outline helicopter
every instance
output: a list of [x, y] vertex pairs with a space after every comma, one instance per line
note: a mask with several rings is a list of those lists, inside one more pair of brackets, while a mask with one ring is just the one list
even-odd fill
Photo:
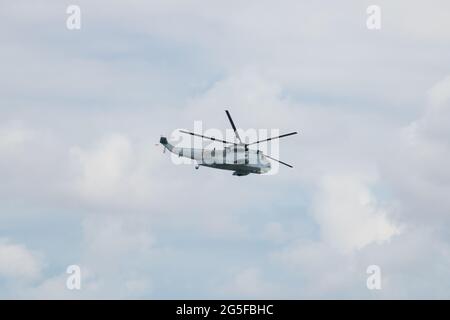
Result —
[[200, 166], [233, 171], [233, 175], [238, 176], [245, 176], [251, 174], [261, 174], [268, 173], [271, 169], [271, 164], [268, 159], [278, 162], [288, 167], [293, 168], [293, 166], [289, 164], [269, 156], [258, 150], [249, 149], [249, 146], [297, 134], [299, 132], [292, 132], [249, 143], [244, 143], [240, 137], [229, 111], [225, 110], [227, 116], [238, 142], [232, 142], [183, 130], [178, 130], [182, 133], [201, 138], [219, 142], [230, 146], [224, 146], [223, 150], [209, 149], [188, 148], [176, 147], [169, 143], [165, 136], [161, 136], [160, 143], [164, 148], [164, 153], [166, 149], [180, 157], [190, 158], [196, 162], [195, 168], [199, 169]]

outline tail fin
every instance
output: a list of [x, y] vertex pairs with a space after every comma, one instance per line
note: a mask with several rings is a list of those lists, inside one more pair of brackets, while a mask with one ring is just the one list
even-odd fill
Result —
[[170, 151], [172, 151], [174, 146], [169, 143], [166, 137], [162, 136], [160, 139], [160, 144], [162, 145]]
[[168, 143], [167, 138], [165, 137], [161, 137], [160, 139], [160, 143], [163, 145], [167, 145]]

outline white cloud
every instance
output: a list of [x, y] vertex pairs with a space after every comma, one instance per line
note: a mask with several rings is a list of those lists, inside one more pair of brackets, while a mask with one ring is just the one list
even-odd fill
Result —
[[7, 239], [0, 239], [0, 277], [9, 280], [13, 280], [19, 282], [35, 280], [41, 276], [43, 265], [41, 257], [36, 253], [30, 250], [25, 245], [14, 243]]
[[71, 155], [75, 158], [76, 163], [80, 168], [80, 176], [77, 182], [78, 189], [85, 197], [102, 198], [111, 198], [117, 195], [119, 190], [126, 182], [124, 179], [127, 174], [127, 170], [132, 159], [131, 146], [128, 140], [120, 135], [113, 135], [98, 144], [90, 151], [85, 151], [78, 147], [75, 147], [70, 150]]
[[317, 241], [297, 241], [286, 246], [282, 249], [273, 253], [271, 259], [274, 263], [278, 263], [282, 265], [282, 272], [288, 272], [292, 278], [286, 286], [286, 296], [297, 298], [323, 298], [336, 297], [343, 298], [348, 296], [352, 296], [361, 298], [361, 291], [357, 283], [363, 284], [364, 270], [356, 266], [354, 256], [341, 253], [331, 246], [323, 242]]
[[435, 84], [431, 89], [429, 93], [431, 102], [431, 104], [438, 107], [441, 106], [445, 103], [447, 103], [447, 108], [450, 98], [450, 76], [449, 76]]
[[403, 216], [411, 222], [428, 225], [441, 225], [444, 221], [449, 223], [448, 212], [450, 208], [450, 201], [448, 195], [450, 191], [450, 171], [447, 164], [450, 160], [450, 153], [449, 149], [450, 143], [450, 82], [447, 77], [438, 82], [429, 90], [428, 103], [423, 109], [422, 114], [416, 119], [393, 135], [385, 153], [390, 155], [382, 162], [381, 171], [382, 179], [391, 186], [403, 208]]
[[83, 222], [84, 242], [88, 259], [93, 259], [104, 264], [109, 264], [110, 258], [114, 261], [122, 259], [132, 252], [137, 253], [147, 253], [152, 247], [154, 243], [154, 238], [150, 231], [150, 222], [148, 217], [131, 214], [125, 215], [103, 214], [87, 216]]
[[[443, 77], [449, 64], [448, 23], [444, 8], [448, 1], [381, 1], [383, 25], [380, 33], [369, 32], [365, 27], [365, 5], [357, 0], [341, 3], [310, 2], [288, 1], [281, 5], [266, 0], [205, 5], [201, 0], [182, 4], [178, 1], [135, 1], [127, 7], [119, 1], [79, 1], [90, 19], [79, 33], [70, 33], [64, 26], [65, 5], [40, 2], [36, 7], [19, 0], [4, 6], [0, 20], [8, 26], [0, 29], [4, 38], [0, 58], [8, 62], [0, 75], [1, 117], [7, 119], [23, 119], [34, 129], [8, 122], [0, 128], [1, 204], [26, 212], [58, 211], [59, 218], [72, 211], [78, 219], [68, 231], [81, 230], [81, 249], [70, 257], [79, 259], [88, 275], [84, 286], [86, 297], [143, 296], [155, 287], [166, 285], [161, 274], [151, 272], [153, 252], [160, 244], [189, 252], [204, 249], [198, 257], [209, 258], [210, 250], [226, 250], [232, 241], [241, 240], [236, 252], [245, 255], [249, 266], [265, 258], [273, 248], [258, 244], [259, 252], [246, 251], [260, 234], [274, 246], [281, 246], [279, 259], [292, 268], [285, 276], [287, 292], [293, 296], [309, 291], [313, 297], [359, 295], [359, 283], [365, 284], [365, 263], [382, 261], [382, 267], [409, 269], [413, 263], [425, 268], [430, 264], [443, 279], [447, 273], [438, 269], [449, 265], [444, 255], [449, 239], [442, 236], [448, 226], [449, 196], [449, 79]], [[237, 179], [224, 172], [172, 165], [169, 158], [152, 148], [160, 134], [202, 118], [206, 127], [230, 128], [222, 109], [229, 106], [238, 126], [301, 131], [301, 135], [281, 141], [281, 160], [294, 164], [295, 169], [282, 168], [277, 176]], [[255, 268], [245, 268], [240, 258], [230, 257], [223, 267], [237, 266], [227, 293], [254, 296], [275, 294], [274, 271], [262, 264]], [[425, 295], [441, 284], [440, 279], [416, 270], [387, 273], [395, 288], [385, 286], [389, 297], [405, 297], [425, 288]], [[48, 297], [71, 296], [64, 287], [65, 275], [49, 276], [32, 295]], [[430, 84], [442, 78], [430, 91], [429, 104], [418, 119], [416, 113]], [[305, 234], [292, 220], [313, 224], [320, 231]], [[26, 247], [9, 243], [4, 245], [28, 258]], [[388, 201], [372, 189], [372, 183], [390, 195]], [[410, 118], [416, 121], [404, 130], [399, 130]], [[185, 265], [183, 258], [176, 257], [170, 263]], [[432, 254], [418, 244], [423, 237]], [[307, 289], [294, 281], [299, 273]], [[179, 289], [189, 282], [190, 274], [178, 284]], [[20, 273], [32, 275], [37, 267]], [[28, 241], [33, 242], [37, 235], [30, 233]], [[409, 226], [400, 234], [399, 224]], [[4, 272], [15, 278], [12, 268]], [[40, 132], [50, 130], [50, 139]], [[445, 287], [440, 296], [449, 297]], [[161, 233], [163, 244], [155, 241]], [[52, 251], [54, 261], [61, 255]], [[407, 244], [414, 239], [413, 250]], [[208, 259], [198, 259], [208, 266]], [[336, 272], [334, 262], [343, 272]], [[420, 226], [431, 229], [424, 233]]]
[[33, 139], [34, 135], [32, 131], [27, 128], [21, 123], [16, 121], [14, 121], [1, 125], [0, 126], [0, 155], [3, 157], [9, 154], [16, 153], [22, 151], [25, 145]]
[[46, 278], [34, 285], [20, 288], [16, 291], [16, 295], [23, 297], [29, 297], [37, 299], [81, 299], [149, 297], [152, 289], [151, 273], [147, 272], [156, 256], [154, 252], [155, 239], [150, 230], [150, 223], [145, 216], [113, 214], [93, 214], [85, 218], [82, 223], [83, 238], [81, 255], [70, 263], [79, 265], [81, 273], [81, 290], [69, 290], [66, 285], [69, 274], [64, 270], [57, 274]]
[[116, 206], [131, 208], [148, 207], [155, 195], [152, 193], [154, 188], [152, 172], [155, 172], [152, 166], [155, 159], [150, 152], [154, 150], [134, 144], [124, 134], [110, 134], [95, 142], [90, 148], [72, 147], [70, 151], [72, 178], [75, 191], [88, 203], [108, 208]]
[[330, 245], [339, 249], [346, 251], [350, 251], [356, 249], [360, 249], [369, 244], [382, 242], [388, 240], [393, 236], [400, 233], [400, 229], [393, 222], [389, 221], [388, 211], [379, 204], [367, 185], [367, 180], [357, 175], [345, 175], [325, 176], [319, 186], [319, 190], [314, 199], [312, 211], [319, 225], [323, 239]]
[[[282, 273], [288, 273], [290, 281], [285, 287], [287, 296], [296, 298], [365, 299], [397, 299], [401, 298], [418, 299], [444, 298], [448, 296], [448, 285], [438, 280], [450, 277], [450, 257], [448, 253], [448, 243], [433, 231], [420, 226], [412, 228], [393, 238], [390, 242], [374, 243], [359, 250], [348, 253], [341, 253], [325, 242], [304, 240], [295, 242], [272, 254], [271, 262], [278, 264], [282, 267]], [[367, 289], [366, 282], [368, 275], [366, 271], [368, 266], [376, 264], [381, 268], [382, 282], [382, 291], [371, 291]]]

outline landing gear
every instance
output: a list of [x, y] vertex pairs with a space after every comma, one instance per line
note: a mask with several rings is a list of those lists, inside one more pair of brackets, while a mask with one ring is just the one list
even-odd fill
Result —
[[195, 168], [196, 169], [198, 170], [199, 169], [199, 165], [196, 165]]

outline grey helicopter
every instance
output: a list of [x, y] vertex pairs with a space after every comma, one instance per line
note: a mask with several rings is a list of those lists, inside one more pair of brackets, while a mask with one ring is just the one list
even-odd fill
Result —
[[183, 130], [178, 130], [182, 133], [201, 138], [224, 143], [224, 149], [205, 149], [176, 147], [169, 142], [165, 136], [161, 136], [160, 143], [164, 148], [164, 153], [166, 149], [180, 157], [185, 157], [194, 160], [196, 164], [195, 167], [197, 170], [201, 166], [218, 169], [234, 171], [232, 175], [239, 176], [245, 176], [251, 173], [256, 174], [261, 174], [268, 173], [271, 169], [271, 164], [268, 159], [278, 162], [288, 167], [293, 168], [290, 164], [283, 162], [265, 154], [260, 150], [249, 149], [249, 146], [297, 134], [299, 132], [292, 132], [249, 143], [244, 143], [239, 134], [228, 110], [225, 111], [238, 142], [232, 142]]

